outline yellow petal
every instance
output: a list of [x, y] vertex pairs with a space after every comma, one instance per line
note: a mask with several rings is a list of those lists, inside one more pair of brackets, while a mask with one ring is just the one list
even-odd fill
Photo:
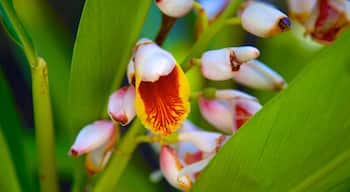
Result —
[[178, 64], [176, 64], [172, 71], [168, 75], [162, 76], [156, 81], [150, 82], [142, 81], [140, 76], [136, 73], [136, 99], [135, 104], [136, 108], [136, 112], [144, 126], [154, 133], [164, 135], [168, 135], [176, 131], [187, 116], [190, 110], [190, 105], [188, 101], [190, 92], [189, 84], [184, 73]]

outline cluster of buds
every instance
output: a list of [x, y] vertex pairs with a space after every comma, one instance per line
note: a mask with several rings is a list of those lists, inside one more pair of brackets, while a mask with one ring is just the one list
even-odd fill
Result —
[[[262, 107], [256, 98], [240, 91], [231, 89], [216, 90], [209, 96], [202, 92], [198, 94], [196, 98], [203, 118], [210, 124], [218, 130], [218, 132], [207, 132], [193, 125], [187, 118], [190, 111], [190, 98], [191, 94], [189, 83], [184, 72], [171, 53], [165, 50], [151, 40], [143, 38], [138, 41], [132, 51], [132, 55], [127, 68], [128, 85], [118, 89], [110, 95], [108, 105], [108, 113], [111, 120], [100, 120], [86, 126], [81, 130], [69, 152], [70, 156], [78, 156], [87, 153], [86, 164], [88, 172], [92, 175], [103, 169], [108, 161], [119, 134], [118, 124], [125, 126], [131, 123], [133, 119], [137, 116], [145, 128], [149, 130], [151, 134], [146, 137], [159, 137], [162, 144], [160, 148], [160, 168], [164, 176], [170, 184], [182, 190], [188, 190], [204, 168], [228, 139]], [[286, 83], [280, 75], [256, 59], [261, 54], [257, 48], [250, 46], [241, 46], [205, 51], [199, 60], [194, 58], [200, 64], [202, 75], [209, 80], [218, 81], [232, 79], [248, 87], [261, 90], [279, 90], [286, 87]], [[266, 37], [285, 31], [290, 25], [288, 18], [282, 13], [270, 5], [253, 1], [249, 1], [242, 9], [240, 14], [243, 27], [257, 36]], [[192, 8], [195, 2], [191, 0], [157, 0], [156, 2], [161, 11], [171, 17], [181, 17], [188, 13]], [[223, 11], [229, 1], [225, 0], [215, 1], [217, 3], [215, 9], [211, 9], [214, 3], [204, 0], [199, 1], [211, 22]], [[166, 137], [176, 136], [175, 142], [166, 142]], [[262, 18], [267, 19], [262, 23], [258, 22]]]
[[291, 16], [306, 28], [305, 35], [310, 35], [313, 39], [321, 43], [329, 44], [334, 41], [343, 29], [349, 25], [350, 21], [350, 2], [346, 0], [288, 0], [289, 8]]
[[[257, 1], [250, 0], [243, 5], [239, 14], [242, 26], [246, 31], [255, 35], [259, 37], [270, 37], [285, 31], [289, 30], [291, 25], [290, 21], [286, 14], [277, 9], [273, 6], [269, 4]], [[183, 16], [190, 12], [193, 7], [197, 8], [199, 16], [203, 17], [204, 14], [207, 20], [207, 25], [213, 23], [220, 14], [224, 11], [228, 4], [229, 4], [230, 0], [199, 0], [199, 2], [195, 2], [194, 0], [156, 0], [157, 5], [162, 12], [164, 14], [170, 17], [178, 18]], [[201, 26], [197, 26], [197, 32], [203, 30]]]

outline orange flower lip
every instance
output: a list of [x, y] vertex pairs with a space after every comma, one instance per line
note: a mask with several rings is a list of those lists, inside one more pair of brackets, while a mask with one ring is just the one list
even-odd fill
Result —
[[[138, 97], [136, 97], [140, 99], [142, 107], [138, 105], [140, 104], [136, 104], [136, 108], [144, 108], [138, 111], [143, 114], [141, 114], [141, 121], [145, 124], [147, 128], [156, 133], [163, 135], [168, 135], [174, 132], [180, 125], [187, 115], [189, 111], [189, 105], [187, 100], [186, 102], [186, 97], [180, 95], [184, 93], [188, 94], [189, 90], [180, 90], [183, 88], [188, 86], [187, 81], [183, 82], [184, 77], [180, 77], [183, 73], [177, 64], [172, 71], [168, 75], [164, 76], [160, 76], [158, 80], [154, 82], [150, 82], [140, 81], [136, 88]], [[181, 83], [185, 83], [185, 86], [181, 85]]]

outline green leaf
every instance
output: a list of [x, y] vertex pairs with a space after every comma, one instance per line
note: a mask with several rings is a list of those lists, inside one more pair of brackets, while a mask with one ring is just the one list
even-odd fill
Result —
[[[73, 143], [73, 136], [85, 125], [101, 118], [105, 115], [107, 101], [112, 89], [120, 85], [125, 75], [125, 70], [131, 54], [133, 45], [134, 45], [139, 35], [150, 4], [152, 0], [136, 0], [132, 1], [116, 0], [86, 0], [79, 26], [73, 53], [73, 57], [71, 67], [71, 73], [69, 85], [68, 111], [70, 112], [70, 128], [72, 132], [70, 139]], [[73, 191], [78, 191], [81, 184], [82, 175], [76, 174], [76, 184]]]
[[71, 114], [71, 127], [75, 132], [80, 129], [84, 125], [100, 118], [104, 113], [105, 106], [112, 87], [118, 86], [124, 77], [126, 66], [131, 54], [131, 50], [140, 32], [145, 17], [151, 1], [149, 0], [126, 1], [122, 0], [87, 0], [85, 4], [79, 27], [74, 49], [71, 70], [69, 101], [69, 106], [68, 110]]
[[15, 169], [11, 159], [10, 153], [9, 153], [5, 139], [2, 133], [1, 126], [0, 128], [0, 159], [2, 166], [0, 173], [0, 190], [2, 191], [21, 192], [20, 187], [17, 178]]
[[223, 148], [203, 173], [194, 187], [192, 191], [348, 191], [350, 187], [349, 179], [350, 175], [350, 100], [350, 56], [348, 52], [350, 41], [350, 30], [344, 36], [331, 46], [327, 47], [317, 54], [312, 61], [297, 77], [288, 88], [265, 105], [263, 109], [242, 128]]
[[27, 159], [24, 154], [23, 143], [22, 137], [23, 138], [20, 121], [16, 108], [15, 103], [12, 96], [11, 91], [5, 79], [0, 68], [0, 115], [0, 123], [2, 126], [2, 133], [6, 140], [10, 155], [16, 170], [19, 182], [23, 188], [28, 189], [32, 189], [31, 180], [32, 182], [29, 172]]

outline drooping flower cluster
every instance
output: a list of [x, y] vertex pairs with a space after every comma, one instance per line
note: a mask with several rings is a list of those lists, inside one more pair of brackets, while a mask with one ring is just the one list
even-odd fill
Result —
[[[125, 126], [131, 123], [137, 115], [144, 127], [150, 131], [149, 137], [158, 137], [160, 142], [160, 168], [164, 176], [170, 184], [182, 190], [188, 190], [204, 168], [232, 135], [256, 113], [263, 107], [255, 97], [234, 89], [228, 89], [214, 90], [212, 95], [206, 95], [203, 90], [193, 98], [198, 105], [203, 118], [210, 124], [218, 130], [218, 132], [208, 132], [197, 127], [187, 119], [190, 109], [190, 87], [185, 73], [177, 62], [173, 55], [149, 39], [142, 38], [137, 42], [132, 51], [132, 55], [127, 68], [127, 77], [130, 84], [117, 90], [110, 95], [108, 105], [108, 111], [111, 121], [97, 121], [84, 127], [78, 135], [69, 152], [70, 156], [78, 156], [87, 153], [86, 162], [87, 169], [90, 174], [94, 174], [101, 170], [107, 163], [119, 134], [118, 124]], [[265, 90], [280, 90], [286, 87], [286, 83], [280, 75], [256, 59], [260, 56], [260, 52], [257, 48], [250, 46], [238, 46], [206, 51], [199, 59], [193, 58], [199, 62], [202, 76], [213, 81], [219, 81], [232, 79], [241, 84], [254, 89]], [[261, 37], [268, 37], [290, 29], [290, 23], [287, 16], [272, 6], [264, 3], [251, 1], [243, 6], [240, 15], [243, 28], [249, 32]], [[161, 11], [171, 17], [182, 17], [190, 11], [195, 2], [191, 0], [157, 0], [156, 2]], [[204, 11], [206, 11], [210, 22], [215, 22], [215, 18], [220, 14], [229, 2], [225, 0], [210, 3], [216, 6], [213, 10], [209, 5], [209, 0], [202, 0], [201, 3]], [[166, 138], [175, 135], [175, 142], [167, 142]], [[261, 18], [266, 19], [263, 23], [257, 23]]]

